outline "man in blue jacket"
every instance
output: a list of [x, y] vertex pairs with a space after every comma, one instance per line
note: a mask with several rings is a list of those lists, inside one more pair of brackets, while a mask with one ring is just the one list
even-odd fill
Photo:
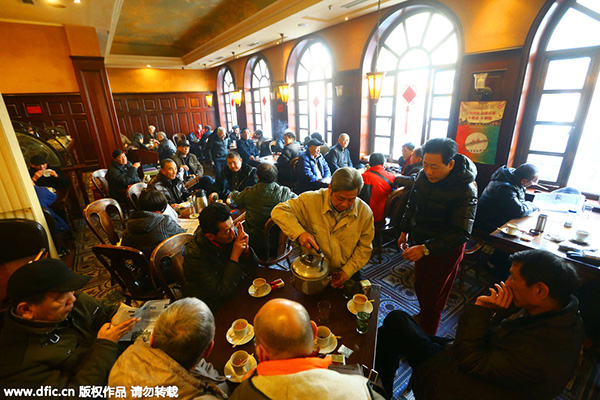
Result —
[[300, 193], [311, 190], [317, 190], [320, 188], [328, 186], [320, 182], [321, 179], [331, 177], [331, 172], [329, 167], [323, 156], [320, 153], [320, 147], [323, 143], [316, 139], [312, 139], [307, 142], [307, 149], [304, 153], [300, 155], [296, 168], [298, 176], [298, 181], [297, 192]]

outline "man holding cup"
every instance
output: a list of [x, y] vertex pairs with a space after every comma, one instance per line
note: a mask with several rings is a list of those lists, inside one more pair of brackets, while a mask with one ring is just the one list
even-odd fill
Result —
[[246, 275], [258, 266], [258, 259], [248, 244], [248, 236], [245, 232], [241, 223], [234, 226], [229, 207], [222, 203], [212, 203], [202, 210], [199, 217], [199, 228], [196, 232], [193, 239], [187, 246], [184, 251], [183, 271], [185, 280], [184, 295], [196, 297], [202, 300], [214, 311], [225, 301], [230, 298]]
[[[258, 366], [246, 375], [247, 377], [229, 398], [233, 400], [244, 399], [269, 398], [274, 399], [287, 398], [331, 400], [336, 399], [382, 399], [377, 393], [372, 393], [367, 384], [367, 379], [362, 376], [341, 374], [328, 368], [331, 363], [331, 357], [322, 358], [312, 357], [315, 339], [317, 338], [317, 326], [310, 318], [307, 311], [301, 304], [285, 299], [275, 299], [266, 303], [255, 316], [254, 323], [256, 347], [256, 354], [259, 360]], [[327, 327], [320, 327], [324, 336], [331, 335]]]

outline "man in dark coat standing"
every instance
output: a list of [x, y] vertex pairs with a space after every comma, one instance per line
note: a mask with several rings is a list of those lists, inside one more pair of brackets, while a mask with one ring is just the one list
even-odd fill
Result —
[[259, 156], [259, 152], [256, 146], [253, 141], [250, 137], [250, 132], [248, 128], [245, 128], [241, 134], [241, 139], [237, 141], [237, 151], [240, 155], [244, 163], [248, 163], [249, 160], [257, 158]]
[[113, 160], [108, 169], [106, 177], [109, 187], [109, 193], [111, 197], [122, 203], [127, 202], [127, 198], [126, 193], [129, 185], [140, 182], [140, 179], [138, 173], [138, 169], [141, 165], [140, 162], [132, 163], [128, 161], [126, 154], [121, 149], [115, 149], [112, 154]]
[[463, 155], [457, 153], [458, 146], [454, 140], [447, 138], [430, 139], [423, 147], [424, 157], [423, 163], [424, 169], [418, 177], [409, 196], [407, 207], [400, 225], [401, 234], [398, 243], [405, 259], [415, 262], [415, 289], [420, 306], [420, 312], [415, 318], [427, 334], [434, 335], [437, 330], [442, 311], [445, 305], [461, 261], [466, 242], [471, 232], [477, 204], [477, 191], [474, 183], [477, 171], [473, 162]]
[[478, 297], [475, 304], [467, 304], [459, 320], [454, 342], [450, 345], [451, 339], [426, 335], [414, 319], [403, 311], [394, 311], [387, 316], [378, 334], [376, 365], [388, 394], [392, 393], [394, 375], [401, 356], [405, 357], [414, 371], [410, 382], [416, 399], [446, 399], [455, 400], [554, 399], [569, 380], [577, 368], [584, 334], [583, 324], [578, 314], [578, 300], [573, 294], [577, 286], [577, 274], [571, 265], [562, 258], [544, 250], [528, 250], [513, 254], [510, 259], [512, 264], [510, 278], [490, 289], [490, 294]]
[[277, 159], [277, 166], [279, 174], [277, 179], [281, 182], [291, 182], [295, 180], [290, 164], [291, 160], [299, 156], [301, 148], [298, 142], [296, 142], [296, 136], [291, 130], [287, 129], [284, 134], [284, 146], [280, 155]]

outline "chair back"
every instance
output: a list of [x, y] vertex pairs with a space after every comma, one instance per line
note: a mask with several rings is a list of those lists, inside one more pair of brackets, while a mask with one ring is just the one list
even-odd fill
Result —
[[135, 210], [139, 210], [138, 205], [138, 203], [139, 197], [142, 191], [148, 186], [146, 183], [142, 182], [138, 182], [130, 186], [127, 191], [127, 196], [129, 200], [133, 206]]
[[170, 261], [170, 268], [172, 277], [177, 284], [182, 288], [184, 284], [183, 265], [183, 250], [187, 244], [193, 239], [194, 235], [189, 233], [181, 233], [168, 238], [159, 244], [154, 250], [150, 259], [150, 273], [155, 286], [159, 288], [170, 298], [172, 302], [177, 300], [178, 296], [174, 292], [172, 288], [172, 283], [165, 276], [161, 267]]
[[176, 133], [172, 135], [172, 140], [174, 143], [177, 148], [177, 145], [178, 141], [182, 139], [186, 139], [186, 135], [182, 133]]
[[[276, 264], [281, 266], [279, 263], [288, 258], [292, 251], [291, 241], [289, 239], [282, 231], [272, 218], [269, 218], [265, 224], [264, 231], [264, 238], [266, 247], [265, 258], [260, 260], [261, 265], [268, 266], [274, 265]], [[278, 243], [276, 249], [271, 248], [274, 242]], [[288, 264], [289, 266], [289, 259]]]
[[91, 178], [93, 184], [103, 197], [109, 197], [109, 185], [106, 176], [108, 169], [100, 169], [93, 172]]
[[294, 157], [296, 158], [291, 159], [289, 163], [291, 174], [292, 172], [293, 179], [297, 179], [297, 166], [299, 159], [299, 157]]
[[123, 295], [129, 303], [132, 300], [147, 300], [164, 298], [162, 291], [156, 289], [152, 283], [150, 276], [148, 259], [141, 251], [131, 247], [105, 244], [100, 244], [92, 247], [93, 252], [103, 266], [110, 272], [111, 276], [117, 283], [120, 287]]
[[[87, 206], [86, 207], [83, 212], [85, 221], [92, 231], [98, 238], [102, 244], [106, 243], [100, 232], [100, 227], [108, 237], [108, 243], [115, 245], [119, 242], [119, 237], [116, 231], [111, 217], [108, 211], [113, 208], [117, 211], [121, 221], [122, 228], [125, 229], [125, 223], [123, 213], [116, 199], [109, 198], [105, 198], [94, 201]], [[93, 219], [98, 217], [99, 223], [99, 227], [95, 225]]]
[[402, 218], [408, 200], [408, 196], [410, 192], [410, 188], [406, 187], [401, 187], [391, 192], [386, 200], [384, 211], [384, 217], [387, 225], [393, 226], [393, 227], [397, 226]]

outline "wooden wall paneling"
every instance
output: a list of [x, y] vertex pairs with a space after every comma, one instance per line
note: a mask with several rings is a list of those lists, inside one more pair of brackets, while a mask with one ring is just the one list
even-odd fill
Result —
[[176, 128], [174, 115], [171, 113], [167, 113], [163, 114], [163, 128], [162, 130], [166, 132], [172, 132], [171, 134], [167, 133], [167, 137], [171, 137], [173, 133], [177, 133], [179, 132]]
[[[458, 109], [461, 101], [477, 101], [474, 85], [473, 73], [488, 72], [490, 77], [486, 80], [486, 85], [492, 89], [493, 93], [491, 101], [507, 101], [500, 129], [496, 156], [494, 165], [476, 164], [478, 171], [477, 182], [480, 194], [487, 185], [493, 172], [503, 165], [507, 163], [523, 84], [524, 67], [523, 48], [516, 48], [495, 52], [467, 55], [463, 57], [458, 95], [460, 100], [457, 104]], [[451, 135], [455, 139], [458, 121], [458, 111], [455, 118], [449, 122]]]
[[126, 120], [123, 116], [118, 116], [117, 118], [120, 130], [121, 133], [131, 139], [132, 135], [131, 130], [127, 124]]
[[202, 122], [198, 122], [204, 125], [209, 125], [214, 129], [219, 125], [217, 121], [216, 119], [215, 121], [215, 114], [214, 112], [210, 112], [206, 111], [204, 117], [204, 121]]
[[147, 126], [144, 122], [141, 116], [131, 116], [131, 115], [126, 117], [126, 120], [128, 120], [131, 128], [131, 132], [132, 134], [137, 132], [138, 133], [145, 134], [147, 131]]
[[161, 112], [162, 111], [166, 110], [170, 111], [173, 109], [172, 104], [172, 102], [170, 98], [159, 98], [159, 103]]
[[[339, 72], [335, 75], [333, 99], [334, 110], [333, 119], [333, 135], [330, 145], [334, 145], [337, 141], [339, 134], [346, 133], [350, 136], [349, 150], [353, 161], [358, 163], [361, 144], [360, 132], [361, 116], [361, 93], [360, 93], [362, 82], [361, 71], [357, 69], [353, 70]], [[343, 97], [336, 97], [335, 86], [343, 85]]]
[[187, 102], [185, 98], [186, 97], [175, 97], [174, 100], [175, 108], [179, 110], [188, 108], [187, 107]]
[[189, 120], [189, 114], [185, 113], [178, 112], [177, 115], [177, 123], [179, 128], [179, 132], [181, 133], [185, 133], [186, 134], [193, 131], [194, 130], [193, 126], [190, 125]]
[[158, 115], [154, 114], [152, 115], [147, 115], [145, 116], [146, 120], [145, 127], [144, 125], [143, 133], [146, 134], [147, 132], [147, 126], [152, 125], [156, 127], [157, 131], [163, 131], [164, 129], [162, 122]]

